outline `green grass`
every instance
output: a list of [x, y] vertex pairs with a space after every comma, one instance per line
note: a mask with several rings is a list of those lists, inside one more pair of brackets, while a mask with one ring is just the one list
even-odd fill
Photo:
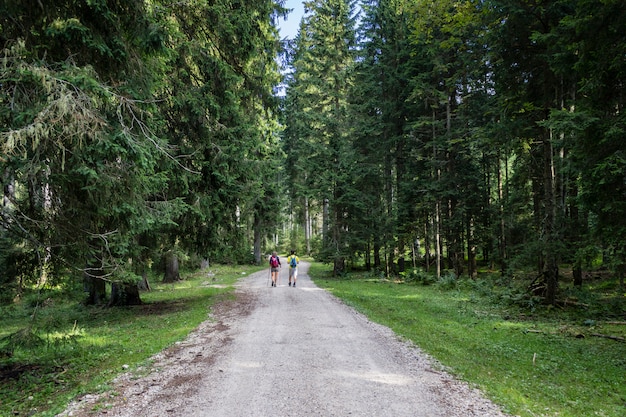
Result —
[[[545, 310], [537, 307], [524, 311], [518, 307], [494, 302], [495, 298], [486, 291], [478, 291], [475, 284], [468, 282], [445, 291], [438, 286], [407, 285], [355, 274], [343, 279], [330, 279], [325, 269], [315, 265], [309, 272], [319, 286], [327, 289], [374, 321], [389, 327], [398, 334], [412, 341], [458, 377], [481, 389], [507, 412], [524, 417], [546, 416], [575, 417], [589, 416], [620, 417], [626, 415], [626, 343], [592, 336], [593, 333], [625, 337], [624, 324], [610, 324], [589, 307]], [[625, 301], [622, 293], [620, 307], [623, 315]]]
[[[119, 308], [87, 307], [68, 297], [63, 292], [47, 291], [44, 298], [39, 294], [16, 304], [0, 308], [1, 317], [0, 338], [32, 325], [33, 333], [40, 337], [44, 344], [29, 348], [25, 346], [14, 351], [12, 358], [0, 357], [0, 416], [53, 416], [63, 410], [71, 399], [80, 394], [108, 390], [112, 379], [127, 368], [132, 369], [147, 363], [151, 356], [182, 339], [206, 319], [214, 303], [232, 295], [234, 283], [245, 274], [257, 271], [257, 267], [242, 266], [230, 267], [220, 266], [212, 269], [214, 276], [208, 277], [206, 273], [184, 274], [184, 280], [173, 284], [153, 284], [152, 291], [141, 294], [144, 305]], [[42, 302], [36, 309], [35, 298]], [[220, 284], [219, 288], [207, 284]]]

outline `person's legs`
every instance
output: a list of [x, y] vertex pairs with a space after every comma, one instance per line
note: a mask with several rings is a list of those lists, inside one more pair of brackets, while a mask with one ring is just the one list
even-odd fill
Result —
[[291, 268], [293, 269], [289, 272], [292, 274], [293, 281], [293, 285], [294, 287], [296, 286], [297, 272], [297, 267], [295, 268]]

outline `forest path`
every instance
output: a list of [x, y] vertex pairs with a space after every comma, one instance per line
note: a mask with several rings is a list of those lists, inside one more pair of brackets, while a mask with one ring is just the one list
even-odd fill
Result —
[[279, 286], [270, 288], [268, 270], [258, 272], [237, 282], [236, 300], [224, 302], [217, 306], [210, 320], [206, 321], [184, 341], [156, 356], [154, 364], [142, 374], [126, 374], [116, 380], [113, 393], [88, 396], [71, 406], [62, 416], [152, 417], [157, 416], [268, 416], [327, 416], [500, 417], [505, 416], [478, 392], [443, 372], [417, 348], [400, 340], [387, 328], [373, 323], [313, 283], [307, 275], [308, 264], [301, 261], [296, 288], [287, 285], [287, 267], [281, 268]]

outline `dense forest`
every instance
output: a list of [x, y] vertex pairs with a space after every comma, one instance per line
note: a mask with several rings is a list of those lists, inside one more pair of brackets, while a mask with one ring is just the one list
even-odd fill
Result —
[[319, 258], [333, 263], [336, 275], [357, 265], [384, 271], [387, 276], [407, 274], [417, 266], [441, 275], [442, 271], [474, 277], [480, 264], [499, 271], [508, 278], [523, 270], [532, 278], [532, 290], [550, 304], [556, 302], [563, 269], [571, 270], [574, 286], [582, 283], [584, 271], [600, 267], [620, 277], [622, 288], [626, 262], [626, 151], [624, 109], [626, 65], [626, 10], [618, 0], [367, 0], [360, 3], [344, 0], [305, 1], [307, 12], [289, 52], [290, 71], [284, 105], [284, 146], [287, 156], [286, 172], [292, 184], [294, 213], [307, 232], [318, 230], [319, 244], [311, 247]]
[[268, 251], [293, 249], [333, 264], [336, 275], [357, 267], [378, 270], [386, 276], [398, 276], [419, 270], [473, 277], [483, 265], [509, 278], [521, 270], [532, 271], [533, 289], [549, 303], [556, 302], [564, 267], [572, 271], [573, 283], [581, 286], [585, 271], [602, 268], [623, 281], [626, 270], [626, 154], [624, 104], [626, 97], [626, 10], [620, 0], [307, 0], [298, 36], [290, 41], [279, 39], [277, 20], [289, 13], [281, 0], [5, 0], [0, 5], [0, 177], [4, 196], [0, 211], [0, 302], [11, 302], [27, 287], [84, 285], [90, 303], [129, 304], [141, 302], [139, 290], [148, 286], [147, 273], [155, 270], [167, 281], [177, 280], [179, 264], [261, 262]]
[[0, 4], [0, 41], [2, 56], [0, 75], [1, 173], [3, 192], [0, 237], [0, 285], [6, 302], [27, 286], [64, 285], [84, 281], [91, 303], [103, 303], [111, 286], [111, 304], [139, 303], [138, 284], [146, 286], [145, 277], [150, 268], [162, 271], [165, 280], [177, 280], [179, 262], [222, 262], [253, 261], [251, 236], [256, 237], [259, 258], [261, 240], [278, 222], [277, 174], [281, 164], [277, 118], [278, 102], [273, 88], [281, 81], [276, 59], [280, 46], [275, 20], [285, 12], [275, 1], [62, 0], [38, 1], [8, 0]]

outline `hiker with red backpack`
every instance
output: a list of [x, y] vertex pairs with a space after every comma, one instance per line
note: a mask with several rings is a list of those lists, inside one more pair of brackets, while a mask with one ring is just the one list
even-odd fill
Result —
[[270, 257], [269, 260], [271, 275], [271, 279], [272, 281], [271, 286], [276, 288], [278, 280], [279, 272], [279, 271], [281, 267], [281, 263], [276, 251], [274, 251]]

